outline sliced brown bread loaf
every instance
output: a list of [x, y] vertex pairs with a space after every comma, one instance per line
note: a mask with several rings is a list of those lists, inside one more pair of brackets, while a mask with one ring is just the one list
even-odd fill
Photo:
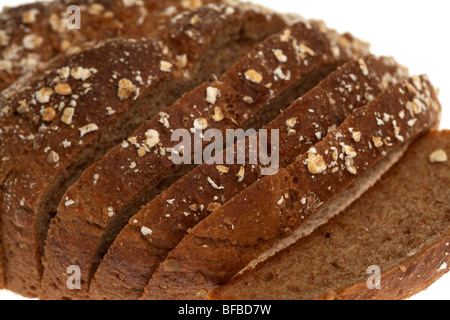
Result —
[[[7, 8], [0, 14], [0, 47], [1, 51], [0, 60], [0, 92], [20, 77], [28, 73], [44, 68], [49, 61], [59, 54], [72, 54], [79, 51], [87, 44], [91, 45], [103, 40], [121, 37], [128, 38], [154, 37], [166, 32], [166, 29], [162, 27], [184, 10], [192, 10], [202, 5], [221, 2], [217, 0], [199, 0], [195, 1], [177, 0], [171, 0], [161, 1], [157, 0], [133, 1], [119, 0], [115, 1], [105, 0], [58, 0], [50, 2], [38, 2], [17, 7]], [[68, 18], [75, 12], [68, 14], [68, 7], [75, 4], [80, 10], [80, 29], [70, 29], [66, 26], [68, 22], [72, 23], [76, 21]]]
[[[176, 166], [171, 159], [171, 149], [179, 143], [171, 141], [173, 130], [183, 128], [191, 131], [200, 125], [221, 130], [260, 126], [277, 113], [280, 108], [285, 108], [299, 95], [311, 88], [331, 71], [354, 56], [368, 52], [366, 45], [348, 36], [341, 36], [321, 26], [305, 24], [301, 22], [260, 44], [214, 83], [206, 83], [186, 95], [154, 119], [147, 122], [125, 142], [111, 151], [98, 163], [87, 170], [79, 181], [68, 191], [58, 209], [58, 214], [52, 222], [45, 251], [43, 287], [43, 298], [85, 298], [89, 288], [89, 283], [104, 253], [131, 216], [183, 174], [192, 169], [192, 165]], [[80, 266], [82, 274], [82, 290], [69, 291], [66, 286], [68, 275], [64, 272], [70, 264]], [[282, 63], [273, 52], [277, 49], [282, 52], [287, 61]], [[308, 46], [313, 53], [307, 54], [301, 51], [301, 46]], [[273, 77], [277, 69], [287, 77]]]
[[[308, 236], [265, 262], [214, 291], [211, 297], [217, 299], [286, 299], [290, 300], [309, 299], [406, 299], [423, 290], [450, 270], [448, 266], [450, 262], [450, 164], [445, 155], [450, 155], [450, 131], [429, 133], [414, 144], [400, 161], [371, 189], [340, 215]], [[370, 290], [366, 284], [374, 271], [366, 272], [372, 265], [381, 269], [380, 290]], [[375, 281], [369, 281], [373, 285]]]
[[[268, 35], [281, 29], [285, 24], [280, 17], [258, 8], [222, 5], [202, 7], [173, 21], [166, 42], [152, 40], [116, 40], [99, 47], [71, 57], [67, 63], [46, 73], [45, 77], [32, 83], [29, 88], [13, 97], [18, 101], [37, 101], [36, 105], [29, 103], [29, 111], [23, 116], [38, 119], [31, 129], [25, 123], [7, 134], [17, 137], [17, 146], [10, 149], [14, 155], [22, 148], [20, 157], [16, 157], [3, 185], [1, 206], [3, 227], [3, 243], [5, 258], [5, 269], [8, 288], [27, 296], [35, 296], [39, 290], [41, 271], [40, 258], [50, 219], [54, 214], [63, 194], [88, 166], [100, 158], [109, 149], [125, 139], [144, 121], [172, 103], [186, 91], [205, 80], [213, 73], [221, 73], [243, 54]], [[20, 137], [27, 137], [31, 134], [33, 138], [27, 144]]]
[[[139, 298], [153, 273], [167, 255], [184, 237], [188, 229], [193, 227], [215, 209], [261, 178], [260, 165], [250, 165], [247, 157], [246, 165], [201, 165], [178, 181], [134, 216], [117, 238], [100, 265], [91, 286], [91, 299], [130, 299]], [[360, 61], [355, 60], [346, 64], [331, 74], [317, 86], [295, 102], [278, 117], [264, 128], [268, 130], [279, 130], [280, 156], [280, 166], [284, 167], [293, 162], [296, 157], [306, 152], [314, 144], [344, 121], [356, 109], [365, 105], [384, 88], [406, 77], [406, 71], [389, 58], [377, 58], [370, 56], [362, 60], [367, 67], [367, 74], [360, 68]], [[225, 163], [226, 151], [218, 157]], [[151, 234], [143, 235], [142, 230], [152, 230]], [[245, 147], [248, 158], [249, 143], [248, 138]], [[218, 190], [217, 186], [223, 187]]]
[[232, 279], [239, 272], [264, 260], [306, 235], [348, 206], [373, 184], [397, 160], [403, 150], [414, 138], [438, 124], [441, 108], [434, 89], [426, 76], [412, 78], [390, 87], [364, 107], [357, 110], [336, 130], [285, 169], [281, 169], [276, 175], [263, 178], [216, 210], [193, 229], [171, 253], [152, 278], [142, 298], [147, 299], [187, 299], [202, 298], [208, 292]]

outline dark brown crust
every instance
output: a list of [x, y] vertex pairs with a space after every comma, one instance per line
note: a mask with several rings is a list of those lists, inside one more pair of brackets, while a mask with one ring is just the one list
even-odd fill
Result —
[[[246, 126], [272, 98], [280, 95], [306, 75], [320, 66], [328, 72], [328, 68], [333, 68], [350, 59], [346, 52], [354, 53], [349, 46], [359, 44], [348, 36], [340, 37], [333, 32], [325, 29], [322, 31], [300, 23], [292, 29], [292, 35], [286, 39], [298, 39], [317, 50], [317, 57], [305, 57], [309, 62], [309, 67], [299, 68], [297, 64], [303, 64], [305, 60], [296, 60], [297, 53], [289, 41], [281, 42], [278, 35], [267, 40], [230, 69], [219, 81], [203, 85], [186, 95], [171, 107], [164, 111], [168, 117], [169, 127], [164, 127], [159, 116], [143, 125], [132, 137], [139, 143], [139, 148], [128, 140], [126, 148], [119, 146], [115, 149], [97, 165], [85, 172], [82, 179], [70, 190], [66, 196], [77, 203], [67, 208], [62, 202], [56, 219], [53, 221], [47, 242], [45, 261], [44, 285], [46, 295], [55, 295], [54, 284], [65, 287], [65, 278], [60, 270], [67, 268], [65, 260], [73, 261], [82, 266], [95, 267], [95, 251], [81, 251], [77, 248], [87, 248], [94, 243], [99, 243], [103, 234], [113, 234], [121, 230], [112, 231], [111, 226], [115, 223], [114, 219], [122, 219], [127, 205], [143, 193], [146, 189], [154, 188], [169, 172], [173, 172], [175, 167], [168, 151], [161, 156], [161, 148], [165, 150], [178, 144], [171, 141], [171, 129], [178, 128], [192, 129], [195, 118], [207, 119], [209, 128], [215, 128], [221, 130]], [[273, 81], [273, 72], [280, 64], [271, 50], [278, 47], [295, 62], [287, 65], [292, 77], [284, 81]], [[145, 134], [150, 129], [158, 131], [159, 143], [155, 153], [153, 148], [141, 158], [137, 157], [138, 150], [146, 139]], [[245, 78], [244, 73], [251, 69], [259, 70], [265, 80], [260, 84], [253, 83]], [[221, 93], [213, 107], [206, 100], [207, 87], [214, 87]], [[333, 43], [339, 39], [346, 44], [334, 47], [343, 54], [336, 58], [332, 53]], [[215, 121], [214, 117], [216, 107], [220, 109], [225, 118]], [[112, 206], [116, 213], [113, 220], [109, 218], [105, 209]], [[87, 244], [80, 246], [80, 224], [85, 231], [81, 234]], [[355, 53], [365, 53], [368, 49], [362, 44], [360, 48], [354, 50]], [[253, 98], [254, 103], [243, 102], [245, 95]], [[91, 275], [84, 273], [82, 279], [88, 282]], [[127, 185], [126, 192], [117, 189], [118, 186]], [[93, 177], [96, 173], [100, 176], [93, 186]], [[74, 292], [66, 292], [65, 298], [73, 296]], [[264, 86], [272, 82], [271, 91]], [[72, 217], [79, 217], [75, 224]], [[107, 196], [99, 196], [106, 191]], [[92, 210], [101, 207], [102, 211]], [[263, 56], [257, 54], [263, 51]]]
[[[293, 234], [321, 206], [337, 196], [359, 176], [385, 157], [387, 153], [435, 126], [439, 121], [441, 108], [434, 89], [425, 76], [416, 77], [397, 85], [393, 85], [365, 107], [357, 110], [334, 132], [286, 169], [282, 169], [275, 175], [260, 180], [234, 198], [192, 229], [179, 246], [175, 248], [153, 276], [143, 296], [144, 299], [194, 299], [228, 281], [259, 256]], [[355, 140], [350, 132], [361, 132], [360, 141]], [[376, 147], [374, 137], [380, 137], [383, 144]]]
[[[450, 230], [448, 224], [448, 198], [450, 194], [445, 188], [448, 184], [449, 170], [449, 163], [431, 164], [428, 156], [436, 150], [443, 150], [448, 154], [450, 150], [450, 130], [440, 132], [431, 132], [412, 145], [402, 160], [362, 197], [340, 215], [307, 237], [223, 286], [218, 288], [209, 297], [213, 299], [324, 299], [347, 300], [381, 300], [406, 299], [424, 290], [450, 270]], [[367, 248], [371, 248], [382, 238], [388, 238], [389, 245], [399, 245], [399, 254], [389, 255], [380, 251], [376, 256], [379, 260], [374, 262], [372, 254], [360, 254]], [[381, 290], [368, 290], [367, 283], [366, 265], [377, 263], [381, 270]], [[409, 230], [413, 224], [418, 226], [408, 237], [413, 238], [404, 243], [400, 230]], [[320, 269], [328, 261], [336, 261], [340, 268], [334, 269], [335, 277], [330, 276], [334, 267]], [[359, 252], [358, 267], [354, 267], [347, 257], [354, 257]], [[391, 199], [406, 199], [405, 203], [398, 203], [393, 209], [390, 204]], [[425, 224], [423, 208], [427, 208], [432, 216]], [[331, 283], [329, 279], [341, 278], [340, 275], [345, 275], [341, 284]], [[317, 291], [311, 294], [307, 289], [312, 283]], [[303, 270], [301, 277], [288, 270]], [[307, 261], [311, 269], [304, 269], [305, 263], [300, 260]], [[273, 285], [273, 292], [265, 290]], [[393, 215], [401, 217], [397, 220], [391, 218]], [[413, 192], [407, 187], [413, 184]], [[334, 252], [335, 256], [329, 257], [330, 252]], [[342, 248], [336, 253], [336, 247]], [[428, 230], [425, 237], [423, 230]], [[319, 269], [313, 271], [315, 265]], [[415, 169], [414, 176], [410, 174]], [[382, 220], [383, 226], [378, 225]], [[390, 208], [385, 210], [387, 204]]]
[[[210, 213], [208, 206], [216, 203], [221, 205], [261, 178], [258, 166], [246, 165], [244, 169], [243, 180], [239, 181], [237, 176], [241, 165], [225, 165], [227, 173], [219, 172], [216, 165], [205, 164], [198, 167], [173, 185], [166, 191], [142, 209], [140, 213], [131, 219], [131, 223], [119, 235], [100, 266], [91, 287], [91, 297], [97, 299], [129, 299], [138, 298], [147, 284], [152, 274], [165, 257], [182, 239], [188, 229], [193, 227]], [[359, 62], [355, 60], [340, 68], [284, 111], [278, 118], [264, 128], [269, 130], [280, 129], [280, 166], [285, 167], [309, 149], [311, 145], [319, 141], [316, 132], [320, 132], [324, 138], [330, 127], [340, 125], [355, 109], [367, 105], [370, 95], [375, 96], [392, 83], [403, 79], [405, 72], [392, 59], [368, 57], [365, 60], [370, 74], [365, 76], [359, 66]], [[153, 235], [143, 237], [140, 229], [143, 225], [153, 231]], [[224, 190], [217, 190], [206, 179], [209, 178], [219, 186], [223, 186]], [[286, 125], [287, 120], [295, 118], [297, 123], [291, 128]], [[349, 85], [342, 93], [335, 89]], [[358, 78], [355, 83], [352, 77]], [[295, 132], [287, 130], [295, 128]], [[139, 224], [132, 223], [135, 219]], [[358, 95], [363, 98], [357, 100]], [[312, 114], [309, 110], [316, 110]]]
[[[143, 37], [156, 37], [167, 31], [163, 27], [175, 16], [185, 10], [191, 10], [200, 5], [221, 2], [216, 0], [189, 1], [173, 0], [160, 1], [156, 0], [135, 1], [131, 6], [126, 6], [122, 0], [58, 0], [48, 3], [35, 3], [7, 9], [0, 14], [0, 30], [5, 32], [7, 36], [6, 40], [0, 47], [5, 52], [5, 56], [0, 58], [5, 65], [5, 69], [0, 71], [0, 91], [6, 88], [17, 79], [26, 74], [44, 68], [47, 62], [60, 54], [72, 54], [82, 49], [88, 42], [90, 47], [103, 40], [118, 38], [130, 38], [139, 39]], [[81, 29], [68, 30], [64, 16], [69, 5], [78, 5], [81, 10]], [[24, 45], [31, 36], [39, 37], [38, 45]], [[6, 51], [15, 51], [18, 53], [6, 55]], [[167, 10], [170, 6], [171, 10]]]
[[[135, 130], [142, 121], [153, 115], [159, 109], [171, 104], [176, 97], [203, 80], [195, 78], [202, 64], [219, 71], [224, 68], [227, 62], [223, 61], [218, 65], [208, 64], [209, 54], [214, 54], [237, 36], [243, 38], [240, 46], [233, 48], [238, 52], [245, 50], [261, 37], [279, 30], [284, 24], [279, 16], [270, 14], [265, 11], [235, 8], [233, 12], [227, 11], [228, 6], [203, 7], [182, 16], [174, 21], [165, 43], [154, 40], [133, 41], [129, 40], [114, 40], [102, 46], [71, 57], [67, 63], [61, 66], [92, 68], [97, 70], [86, 82], [75, 80], [70, 75], [66, 82], [80, 98], [76, 102], [75, 115], [70, 126], [61, 119], [62, 110], [58, 112], [50, 127], [41, 131], [30, 144], [19, 141], [13, 150], [16, 154], [22, 147], [20, 158], [16, 158], [14, 166], [6, 177], [3, 194], [5, 200], [2, 204], [4, 237], [3, 243], [5, 250], [8, 287], [24, 295], [35, 296], [38, 290], [41, 268], [39, 259], [46, 233], [41, 230], [46, 230], [51, 208], [45, 208], [47, 192], [59, 184], [62, 192], [79, 176], [81, 170], [99, 158], [103, 153]], [[24, 97], [27, 101], [44, 85], [55, 89], [53, 79], [59, 74], [57, 70], [52, 70], [41, 80], [34, 81], [27, 90], [13, 97], [19, 102]], [[140, 101], [152, 101], [149, 97], [165, 93], [170, 99], [148, 111], [147, 105], [136, 103]], [[134, 84], [131, 94], [118, 92], [120, 79], [128, 79]], [[258, 25], [265, 24], [258, 33], [253, 30], [240, 34], [242, 21]], [[60, 100], [69, 103], [70, 99], [53, 94], [47, 106], [59, 105]], [[81, 127], [94, 123], [99, 129], [82, 136]], [[30, 116], [39, 114], [39, 106], [30, 106]], [[187, 65], [180, 64], [179, 56], [185, 54], [187, 58]], [[24, 125], [24, 136], [34, 133]], [[196, 14], [199, 18], [197, 25], [190, 23]], [[44, 122], [39, 118], [35, 128]], [[170, 62], [170, 68], [166, 68], [164, 61]], [[109, 135], [121, 137], [110, 139]], [[181, 41], [185, 47], [178, 46]]]

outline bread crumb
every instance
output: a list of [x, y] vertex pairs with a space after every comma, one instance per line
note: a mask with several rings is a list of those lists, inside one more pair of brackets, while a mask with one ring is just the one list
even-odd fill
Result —
[[443, 163], [448, 161], [448, 157], [447, 154], [444, 150], [440, 149], [435, 151], [430, 155], [429, 160], [432, 163]]

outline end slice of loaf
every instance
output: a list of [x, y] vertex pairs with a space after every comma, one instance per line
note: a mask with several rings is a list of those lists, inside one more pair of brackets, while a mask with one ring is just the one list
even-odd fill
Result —
[[208, 292], [230, 280], [241, 271], [254, 266], [306, 235], [348, 206], [372, 185], [397, 160], [406, 146], [421, 134], [436, 126], [439, 122], [441, 109], [435, 90], [426, 76], [412, 78], [390, 87], [366, 106], [357, 110], [336, 130], [285, 169], [281, 169], [277, 174], [260, 180], [218, 209], [189, 232], [182, 242], [172, 251], [153, 276], [143, 296], [144, 299], [187, 299], [202, 298]]
[[[108, 150], [122, 141], [138, 128], [141, 123], [172, 103], [184, 93], [210, 77], [211, 73], [222, 73], [237, 59], [262, 39], [284, 27], [284, 23], [280, 17], [261, 10], [220, 5], [203, 7], [185, 14], [173, 21], [165, 41], [157, 40], [114, 40], [104, 45], [71, 57], [69, 61], [32, 83], [28, 89], [16, 95], [15, 99], [30, 101], [30, 112], [23, 117], [37, 117], [40, 131], [30, 132], [27, 126], [15, 128], [18, 132], [18, 143], [12, 151], [16, 154], [21, 151], [20, 156], [14, 159], [14, 165], [7, 175], [2, 190], [2, 202], [3, 242], [6, 265], [5, 269], [8, 288], [25, 296], [36, 296], [39, 290], [42, 269], [40, 261], [49, 224], [64, 193], [90, 164], [101, 158]], [[25, 143], [19, 139], [22, 133], [25, 138], [33, 134], [33, 139]], [[72, 199], [63, 199], [63, 203], [70, 205]], [[198, 21], [192, 25], [193, 19]]]
[[[406, 299], [425, 289], [442, 276], [449, 271], [450, 257], [450, 162], [438, 158], [431, 161], [430, 156], [440, 149], [450, 156], [450, 131], [429, 133], [411, 146], [404, 157], [372, 188], [340, 215], [308, 236], [265, 262], [214, 291], [210, 297], [216, 299], [268, 300], [355, 299]], [[375, 284], [368, 277], [373, 276], [372, 265], [381, 269], [380, 289], [369, 289], [366, 283]]]
[[[45, 251], [43, 295], [48, 298], [70, 297], [79, 298], [88, 293], [90, 281], [103, 255], [129, 218], [145, 204], [169, 186], [178, 178], [192, 168], [192, 166], [175, 166], [171, 159], [171, 150], [178, 142], [171, 141], [172, 130], [183, 128], [191, 132], [197, 120], [204, 119], [208, 127], [220, 130], [243, 128], [255, 125], [259, 127], [273, 117], [280, 108], [285, 108], [299, 95], [308, 90], [339, 65], [367, 51], [366, 45], [348, 36], [341, 36], [328, 29], [303, 23], [298, 23], [285, 31], [264, 41], [237, 63], [216, 82], [204, 84], [186, 95], [158, 116], [147, 122], [124, 143], [114, 149], [98, 163], [85, 172], [80, 180], [65, 195], [73, 204], [66, 207], [64, 199], [51, 226]], [[83, 289], [74, 293], [66, 288], [66, 276], [63, 271], [72, 264], [80, 265], [82, 271]], [[158, 144], [145, 149], [148, 132], [158, 133]], [[275, 49], [283, 51], [287, 61], [281, 62], [274, 53]], [[315, 54], [306, 54], [299, 51], [300, 44], [314, 50]], [[209, 90], [218, 92], [213, 102], [208, 95]], [[275, 70], [280, 70], [286, 77], [275, 77]], [[254, 73], [258, 73], [262, 79], [249, 77]], [[146, 152], [138, 156], [141, 149]]]
[[[101, 41], [116, 38], [130, 38], [139, 39], [159, 36], [167, 32], [166, 25], [179, 14], [186, 10], [192, 10], [209, 3], [217, 3], [222, 1], [210, 0], [189, 1], [175, 0], [118, 1], [102, 0], [91, 1], [83, 0], [66, 1], [57, 0], [50, 2], [37, 2], [17, 7], [7, 8], [0, 14], [0, 47], [2, 54], [0, 58], [0, 91], [8, 87], [17, 79], [29, 73], [34, 73], [38, 70], [46, 68], [46, 64], [58, 55], [70, 55], [78, 52], [85, 47], [93, 46]], [[68, 19], [67, 10], [70, 5], [79, 6], [81, 29], [69, 29], [67, 25]]]
[[[259, 165], [226, 165], [222, 166], [203, 164], [178, 181], [134, 216], [117, 238], [100, 265], [91, 286], [90, 294], [93, 299], [129, 299], [138, 298], [143, 292], [151, 276], [170, 251], [183, 239], [188, 229], [192, 228], [216, 208], [230, 199], [261, 178]], [[331, 74], [317, 86], [295, 102], [273, 121], [263, 128], [270, 130], [279, 130], [280, 138], [280, 167], [286, 167], [334, 128], [340, 125], [355, 109], [364, 106], [390, 84], [403, 80], [406, 75], [405, 71], [389, 58], [377, 58], [370, 56], [360, 60], [355, 60], [346, 64]], [[152, 230], [151, 234], [142, 235], [143, 228]], [[362, 60], [367, 67], [364, 71], [360, 67]], [[249, 143], [247, 139], [245, 148], [248, 156]], [[218, 157], [225, 159], [226, 151]], [[217, 186], [224, 187], [218, 191]]]

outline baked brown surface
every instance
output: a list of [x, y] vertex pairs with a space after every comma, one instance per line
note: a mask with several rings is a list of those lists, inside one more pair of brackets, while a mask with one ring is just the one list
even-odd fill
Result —
[[[210, 213], [216, 207], [222, 205], [262, 177], [258, 165], [225, 165], [221, 166], [204, 164], [198, 167], [178, 181], [144, 208], [130, 220], [130, 224], [121, 232], [101, 263], [91, 287], [91, 297], [97, 299], [126, 299], [138, 298], [142, 293], [152, 274], [167, 255], [184, 237], [188, 229], [193, 227]], [[280, 133], [280, 166], [284, 167], [294, 161], [296, 157], [304, 153], [333, 127], [340, 125], [354, 110], [367, 104], [370, 98], [379, 94], [383, 88], [404, 78], [406, 73], [393, 59], [369, 57], [364, 59], [369, 71], [367, 75], [363, 74], [357, 60], [347, 63], [331, 74], [317, 86], [295, 102], [279, 116], [264, 128], [270, 130], [278, 129]], [[152, 234], [144, 236], [141, 230], [142, 226], [152, 230]], [[346, 88], [342, 93], [335, 88]], [[247, 157], [249, 144], [247, 139], [246, 145]], [[225, 153], [218, 158], [225, 159]], [[219, 190], [216, 186], [220, 186], [224, 188]], [[209, 181], [215, 182], [213, 186]]]
[[[78, 52], [86, 47], [92, 46], [103, 40], [118, 38], [130, 38], [139, 39], [143, 37], [158, 37], [167, 31], [162, 26], [167, 25], [172, 18], [185, 10], [192, 10], [209, 3], [218, 3], [218, 0], [200, 0], [196, 1], [176, 0], [115, 1], [105, 0], [57, 0], [50, 2], [36, 2], [31, 4], [5, 9], [0, 15], [0, 46], [2, 54], [0, 56], [0, 91], [6, 88], [19, 78], [29, 73], [33, 73], [38, 69], [45, 69], [48, 62], [59, 55], [70, 55]], [[68, 30], [66, 22], [68, 17], [67, 12], [69, 5], [76, 5], [80, 7], [81, 13], [81, 29]]]
[[[449, 271], [450, 257], [450, 188], [450, 162], [430, 163], [430, 155], [440, 149], [450, 155], [450, 130], [441, 132], [431, 132], [415, 143], [401, 160], [371, 189], [340, 215], [310, 235], [243, 275], [214, 291], [211, 297], [218, 299], [284, 299], [289, 300], [312, 299], [406, 299], [420, 292]], [[370, 275], [366, 272], [369, 266], [377, 265], [381, 270], [381, 290], [368, 290], [367, 281]]]
[[[87, 292], [90, 280], [102, 256], [126, 222], [143, 205], [165, 189], [192, 166], [175, 166], [171, 159], [169, 148], [173, 148], [179, 142], [171, 142], [172, 130], [183, 128], [189, 130], [196, 127], [196, 119], [206, 119], [208, 128], [214, 128], [223, 132], [227, 129], [232, 129], [253, 126], [259, 127], [281, 108], [288, 106], [298, 95], [308, 90], [333, 69], [352, 58], [354, 54], [368, 52], [364, 43], [354, 49], [350, 47], [361, 43], [348, 36], [343, 37], [330, 30], [299, 23], [290, 29], [291, 37], [317, 50], [317, 55], [305, 57], [297, 60], [297, 48], [291, 46], [290, 42], [280, 41], [280, 36], [285, 35], [285, 31], [264, 41], [237, 63], [217, 81], [213, 83], [206, 83], [186, 95], [163, 113], [146, 123], [123, 144], [114, 149], [99, 163], [85, 172], [82, 179], [69, 190], [65, 197], [74, 201], [74, 204], [68, 207], [61, 203], [57, 217], [52, 223], [45, 252], [44, 294], [58, 294], [54, 286], [65, 288], [66, 277], [61, 271], [67, 269], [67, 264], [74, 261], [84, 270], [90, 270], [82, 275], [84, 287]], [[274, 71], [281, 65], [273, 53], [274, 48], [281, 48], [292, 62], [283, 65], [283, 72], [290, 77], [274, 81]], [[142, 141], [147, 141], [149, 129], [158, 134], [157, 146], [153, 146], [140, 158], [139, 151], [144, 145]], [[258, 70], [264, 80], [257, 84], [245, 76], [248, 70]], [[208, 96], [208, 88], [215, 90], [218, 94], [213, 104]], [[334, 55], [332, 49], [339, 38], [345, 44], [336, 46], [335, 52], [342, 52], [338, 57]], [[65, 292], [64, 297], [80, 298], [77, 293]], [[114, 210], [114, 215], [109, 217], [107, 208]], [[119, 190], [116, 186], [126, 186], [126, 192]], [[95, 173], [99, 178], [93, 184]], [[251, 103], [244, 97], [251, 97]], [[108, 196], [99, 196], [106, 192]]]
[[[396, 159], [401, 147], [438, 124], [441, 110], [435, 91], [426, 76], [412, 78], [390, 87], [364, 107], [357, 110], [336, 130], [285, 169], [281, 169], [276, 175], [265, 177], [242, 192], [197, 225], [169, 255], [153, 276], [142, 298], [147, 299], [189, 299], [202, 298], [205, 294], [219, 285], [225, 283], [248, 266], [262, 261], [309, 233], [345, 208], [373, 183]], [[362, 71], [368, 67], [361, 64]]]
[[[21, 156], [14, 160], [14, 165], [7, 174], [2, 192], [3, 245], [5, 249], [5, 269], [8, 288], [27, 296], [35, 296], [39, 290], [41, 269], [40, 258], [50, 219], [54, 214], [63, 194], [88, 166], [129, 135], [144, 121], [174, 101], [186, 91], [210, 77], [211, 73], [220, 73], [262, 39], [284, 26], [284, 21], [277, 15], [255, 8], [222, 6], [205, 6], [173, 20], [166, 40], [115, 40], [93, 49], [71, 57], [68, 62], [49, 72], [43, 78], [31, 83], [30, 88], [13, 96], [18, 101], [35, 97], [40, 103], [30, 107], [31, 111], [26, 116], [39, 114], [40, 130], [33, 140], [21, 147], [19, 143], [14, 147], [15, 152], [21, 149]], [[45, 87], [53, 88], [55, 92], [46, 104], [46, 95], [40, 90]], [[79, 76], [83, 74], [76, 66], [91, 73], [85, 81]], [[64, 83], [68, 84], [72, 95], [58, 90], [68, 88]], [[46, 108], [57, 105], [58, 109], [48, 112]], [[69, 106], [75, 111], [74, 117], [70, 117]], [[60, 107], [62, 101], [66, 107], [63, 111]], [[42, 104], [44, 104], [44, 113], [40, 113]], [[21, 134], [22, 126], [15, 135]], [[58, 88], [59, 81], [64, 84]]]

